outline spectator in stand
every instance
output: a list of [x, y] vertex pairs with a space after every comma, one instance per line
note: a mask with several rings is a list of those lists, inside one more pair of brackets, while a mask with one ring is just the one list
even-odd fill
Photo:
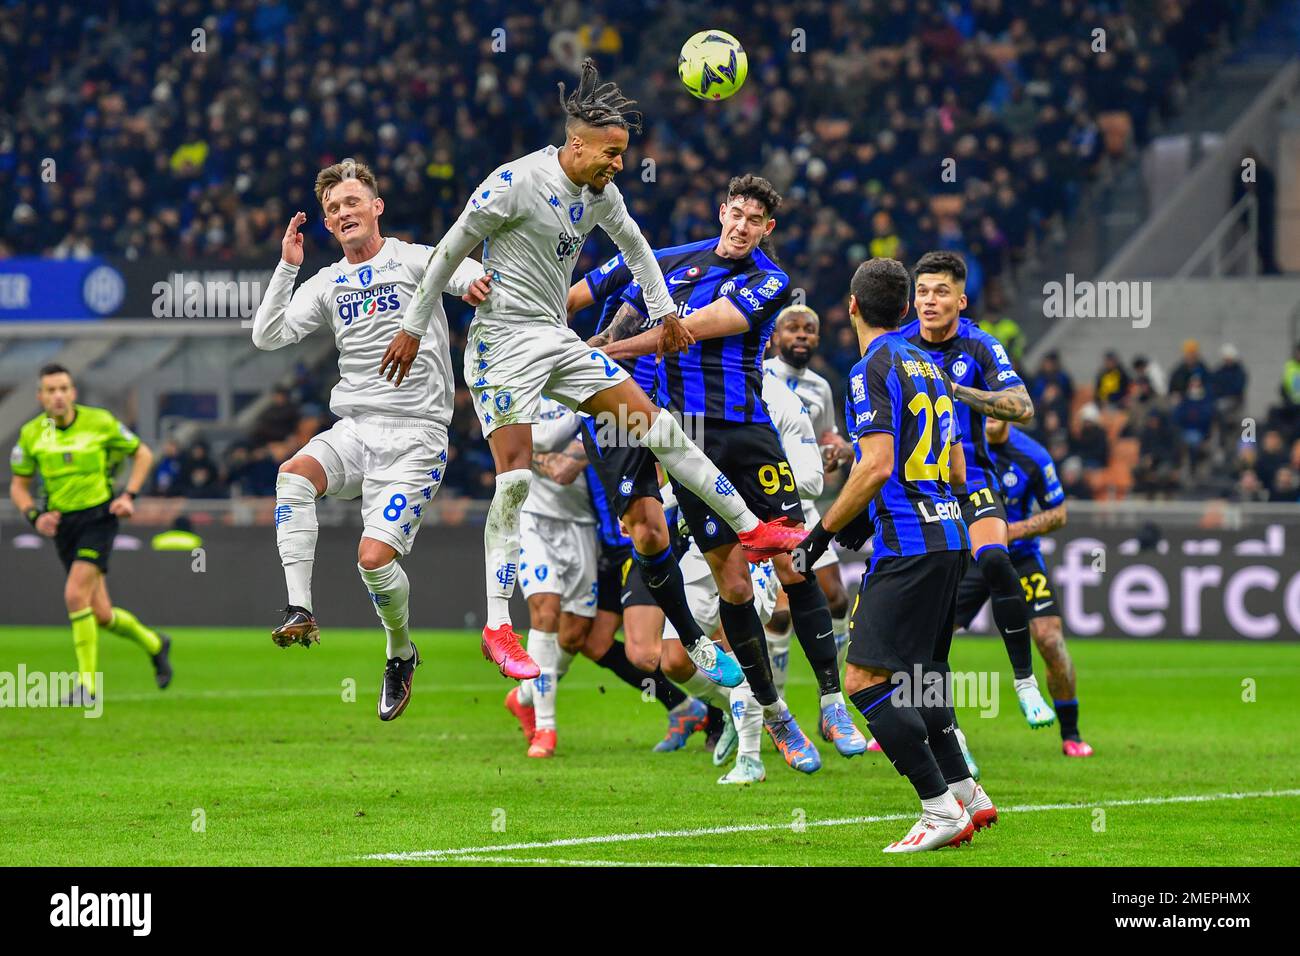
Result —
[[1222, 364], [1212, 373], [1209, 383], [1209, 390], [1215, 405], [1219, 423], [1225, 434], [1235, 434], [1240, 430], [1248, 378], [1248, 373], [1240, 362], [1238, 349], [1232, 343], [1224, 343], [1221, 349]]
[[1037, 371], [1029, 381], [1028, 388], [1036, 409], [1051, 409], [1056, 411], [1063, 421], [1069, 418], [1074, 391], [1072, 380], [1061, 366], [1059, 353], [1054, 350], [1044, 354]]
[[1094, 399], [1099, 405], [1121, 406], [1128, 392], [1130, 378], [1117, 353], [1113, 351], [1107, 351], [1103, 358], [1103, 364], [1096, 378], [1094, 389]]
[[1139, 457], [1138, 464], [1134, 471], [1135, 491], [1153, 496], [1170, 494], [1177, 491], [1181, 483], [1182, 444], [1178, 430], [1162, 411], [1153, 408], [1147, 415], [1138, 433], [1139, 445]]
[[1181, 397], [1186, 391], [1192, 376], [1198, 376], [1204, 383], [1209, 377], [1209, 370], [1201, 357], [1199, 343], [1193, 339], [1188, 339], [1183, 343], [1181, 360], [1174, 368], [1170, 376], [1168, 391], [1171, 396]]
[[1081, 407], [1079, 414], [1079, 426], [1076, 437], [1071, 443], [1071, 453], [1081, 459], [1085, 468], [1094, 469], [1106, 467], [1109, 459], [1109, 444], [1107, 432], [1101, 423], [1100, 413], [1096, 405], [1090, 402]]
[[1193, 468], [1199, 465], [1204, 458], [1215, 421], [1215, 404], [1200, 376], [1191, 376], [1184, 395], [1174, 408], [1172, 417], [1174, 422], [1180, 430]]
[[1167, 393], [1167, 380], [1164, 372], [1159, 363], [1142, 354], [1133, 359], [1134, 378], [1145, 376], [1148, 380], [1152, 391], [1159, 397]]
[[1296, 342], [1292, 357], [1285, 363], [1280, 388], [1282, 404], [1271, 411], [1270, 419], [1286, 430], [1291, 438], [1300, 437], [1300, 342]]
[[1259, 475], [1261, 481], [1267, 486], [1272, 487], [1276, 472], [1287, 463], [1287, 453], [1285, 443], [1281, 432], [1275, 429], [1267, 429], [1264, 434], [1260, 443], [1260, 449], [1256, 459], [1255, 469]]
[[1136, 376], [1130, 388], [1127, 399], [1127, 421], [1122, 433], [1126, 437], [1136, 436], [1149, 410], [1160, 406], [1160, 400], [1157, 396], [1150, 380], [1144, 373]]
[[1060, 472], [1060, 478], [1062, 486], [1067, 498], [1078, 500], [1090, 500], [1094, 497], [1091, 487], [1087, 481], [1082, 462], [1077, 457], [1071, 456], [1063, 459]]
[[1252, 503], [1267, 502], [1270, 498], [1269, 489], [1265, 487], [1253, 469], [1245, 469], [1240, 474], [1235, 485], [1232, 496], [1233, 500], [1245, 503]]
[[181, 455], [176, 442], [172, 440], [168, 440], [163, 443], [157, 464], [154, 473], [152, 494], [166, 496], [178, 494], [177, 487], [182, 478], [183, 464]]
[[1288, 467], [1280, 467], [1275, 474], [1269, 495], [1269, 502], [1286, 503], [1294, 503], [1300, 500], [1300, 481], [1297, 477], [1297, 473]]
[[290, 388], [278, 387], [272, 391], [269, 405], [260, 412], [254, 425], [250, 441], [254, 447], [283, 441], [295, 432], [301, 417], [301, 410], [292, 400]]

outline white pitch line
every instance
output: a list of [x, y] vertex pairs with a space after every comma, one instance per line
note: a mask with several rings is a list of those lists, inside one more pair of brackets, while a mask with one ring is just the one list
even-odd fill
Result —
[[[744, 824], [716, 827], [601, 835], [499, 845], [371, 854], [361, 858], [371, 860], [402, 861], [428, 859], [461, 859], [466, 857], [498, 854], [508, 851], [525, 850], [718, 835], [746, 832], [765, 832], [793, 830], [791, 823]], [[1300, 796], [1300, 789], [1138, 798], [1132, 799], [1016, 806], [999, 808], [999, 812], [1023, 813], [1083, 809], [1108, 808], [1142, 805], [1159, 805]], [[915, 819], [916, 813], [888, 814], [805, 821], [805, 827], [826, 827], [847, 826]]]
[[745, 864], [720, 864], [716, 863], [694, 864], [682, 864], [659, 861], [653, 862], [594, 860], [550, 858], [533, 858], [492, 855], [464, 855], [451, 858], [458, 862], [464, 861], [475, 862], [520, 864], [552, 866], [611, 867], [646, 867], [667, 868], [685, 865], [712, 868], [740, 868], [749, 866]]

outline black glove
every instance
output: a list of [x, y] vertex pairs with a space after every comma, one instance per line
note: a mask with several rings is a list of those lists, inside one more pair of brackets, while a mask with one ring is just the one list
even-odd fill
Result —
[[795, 570], [807, 576], [812, 575], [813, 564], [825, 553], [832, 540], [833, 534], [825, 529], [820, 521], [791, 553], [793, 566]]
[[874, 523], [870, 516], [870, 508], [862, 511], [835, 535], [835, 540], [844, 548], [855, 551], [861, 551], [874, 534]]

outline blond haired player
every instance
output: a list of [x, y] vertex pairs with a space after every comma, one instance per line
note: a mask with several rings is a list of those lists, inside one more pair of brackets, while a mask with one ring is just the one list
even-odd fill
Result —
[[[398, 329], [418, 288], [431, 248], [381, 236], [380, 221], [384, 208], [372, 171], [363, 163], [348, 159], [320, 170], [315, 187], [326, 227], [342, 247], [343, 257], [292, 289], [303, 259], [302, 212], [296, 213], [284, 231], [281, 258], [253, 322], [252, 339], [257, 347], [270, 350], [296, 343], [320, 327], [332, 331], [339, 354], [340, 381], [333, 390], [329, 408], [341, 419], [279, 468], [275, 517], [277, 541], [289, 596], [284, 620], [271, 634], [278, 646], [309, 645], [320, 638], [310, 586], [318, 531], [315, 501], [322, 495], [361, 500], [364, 529], [357, 551], [358, 570], [387, 636], [387, 661], [377, 711], [383, 721], [398, 717], [410, 701], [413, 672], [421, 660], [408, 632], [409, 581], [399, 562], [410, 551], [424, 513], [441, 482], [447, 461], [447, 428], [451, 418], [453, 387], [446, 314], [435, 300], [429, 330], [413, 360], [415, 384], [399, 391], [372, 375], [389, 340]], [[470, 259], [459, 264], [447, 287], [473, 305], [482, 300], [491, 283]]]

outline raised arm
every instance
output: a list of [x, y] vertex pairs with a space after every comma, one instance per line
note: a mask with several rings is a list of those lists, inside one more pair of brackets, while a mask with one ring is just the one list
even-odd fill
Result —
[[[693, 342], [728, 336], [744, 331], [750, 327], [749, 321], [731, 299], [718, 299], [680, 321]], [[604, 348], [611, 359], [626, 360], [645, 355], [672, 351], [663, 341], [665, 327], [660, 325], [650, 330], [620, 341], [617, 334], [613, 334], [611, 344]], [[631, 303], [626, 303], [610, 324], [610, 329], [617, 325], [623, 330], [633, 327], [643, 319]]]
[[257, 349], [274, 350], [299, 341], [323, 324], [324, 315], [313, 295], [305, 286], [294, 292], [294, 286], [303, 258], [303, 235], [298, 231], [307, 218], [301, 210], [290, 220], [282, 240], [282, 256], [273, 274], [253, 320], [252, 340]]

